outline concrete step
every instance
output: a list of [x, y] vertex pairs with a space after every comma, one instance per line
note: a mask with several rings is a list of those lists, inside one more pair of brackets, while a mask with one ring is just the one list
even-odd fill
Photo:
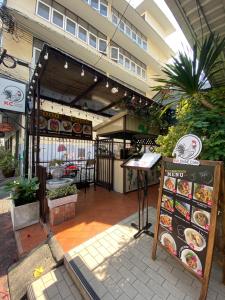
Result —
[[27, 291], [27, 296], [28, 300], [84, 300], [80, 292], [69, 276], [67, 270], [63, 265], [59, 267], [54, 269], [49, 272], [32, 283], [29, 287]]

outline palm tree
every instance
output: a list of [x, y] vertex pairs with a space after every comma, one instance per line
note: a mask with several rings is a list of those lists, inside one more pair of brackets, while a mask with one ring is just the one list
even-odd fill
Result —
[[[218, 59], [220, 55], [225, 48], [225, 38], [220, 39], [218, 35], [210, 34], [204, 41], [199, 49], [196, 43], [193, 48], [193, 57], [190, 57], [187, 53], [183, 53], [179, 52], [178, 58], [173, 57], [173, 63], [169, 64], [162, 68], [162, 72], [166, 75], [166, 79], [162, 78], [156, 79], [155, 80], [163, 84], [155, 89], [158, 90], [171, 90], [180, 92], [188, 97], [190, 97], [197, 93], [202, 91], [207, 81], [211, 82], [214, 75], [222, 70], [221, 63]], [[209, 109], [213, 109], [215, 107], [205, 99], [201, 99], [201, 104]]]

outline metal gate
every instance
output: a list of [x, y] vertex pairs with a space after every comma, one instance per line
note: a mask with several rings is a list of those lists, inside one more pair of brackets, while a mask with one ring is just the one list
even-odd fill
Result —
[[96, 142], [96, 172], [96, 184], [105, 188], [109, 190], [109, 191], [113, 190], [114, 161], [113, 150], [113, 140], [111, 139], [97, 139]]

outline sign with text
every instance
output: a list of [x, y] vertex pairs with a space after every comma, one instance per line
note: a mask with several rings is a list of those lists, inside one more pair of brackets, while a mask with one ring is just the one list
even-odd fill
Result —
[[19, 82], [4, 78], [0, 78], [0, 109], [3, 109], [18, 112], [24, 113], [25, 111], [25, 102], [26, 88], [25, 84]]
[[190, 165], [174, 163], [172, 159], [164, 159], [161, 178], [160, 191], [158, 203], [156, 230], [153, 251], [153, 258], [155, 258], [157, 242], [179, 261], [200, 280], [205, 281], [209, 276], [210, 267], [212, 260], [212, 246], [214, 242], [217, 212], [220, 175], [220, 162], [199, 161], [200, 165]]
[[56, 113], [45, 111], [40, 111], [39, 124], [39, 130], [41, 135], [51, 136], [56, 137], [75, 138], [79, 139], [83, 139], [87, 140], [92, 139], [92, 122], [88, 120], [81, 119]]

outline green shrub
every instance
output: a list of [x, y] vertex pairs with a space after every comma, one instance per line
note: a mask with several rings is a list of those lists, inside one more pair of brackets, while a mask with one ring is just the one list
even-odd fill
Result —
[[75, 184], [71, 185], [69, 185], [52, 190], [47, 192], [47, 198], [51, 200], [62, 198], [68, 196], [73, 195], [78, 193], [78, 191]]
[[36, 201], [36, 193], [39, 187], [38, 179], [36, 178], [26, 179], [28, 178], [22, 178], [9, 182], [6, 186], [6, 190], [11, 192], [11, 198], [14, 200], [15, 206], [20, 206], [26, 204], [31, 203]]
[[0, 152], [0, 169], [1, 169], [4, 176], [7, 177], [13, 177], [18, 166], [18, 162], [14, 156], [12, 155], [10, 151], [8, 151], [1, 147]]

